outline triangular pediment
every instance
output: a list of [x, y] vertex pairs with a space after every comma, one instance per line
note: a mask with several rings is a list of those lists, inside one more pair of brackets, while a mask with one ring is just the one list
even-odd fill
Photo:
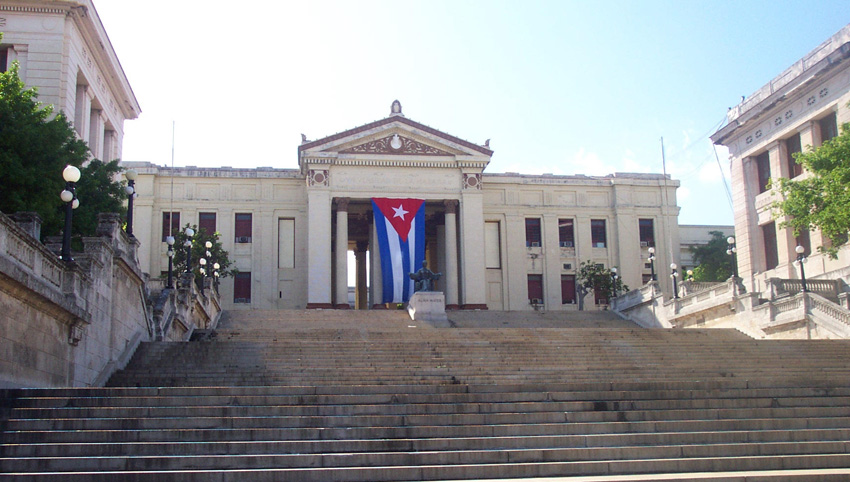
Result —
[[450, 156], [462, 153], [452, 148], [453, 152], [430, 145], [413, 138], [397, 133], [388, 135], [350, 146], [343, 147], [337, 151], [341, 154], [370, 154], [411, 155], [442, 156]]
[[299, 148], [300, 152], [308, 154], [330, 154], [378, 156], [483, 156], [489, 158], [493, 151], [487, 146], [477, 145], [400, 116], [393, 116], [327, 137], [312, 141], [306, 140]]

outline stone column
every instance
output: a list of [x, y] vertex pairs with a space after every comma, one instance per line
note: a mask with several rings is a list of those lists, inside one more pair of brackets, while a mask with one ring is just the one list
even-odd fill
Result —
[[381, 301], [383, 296], [382, 289], [382, 277], [380, 255], [380, 251], [378, 244], [377, 230], [374, 221], [374, 215], [370, 210], [369, 215], [371, 222], [369, 250], [370, 248], [371, 272], [371, 277], [372, 309], [385, 309], [385, 305]]
[[[808, 146], [815, 146], [816, 144], [820, 144], [821, 135], [820, 124], [816, 121], [809, 121], [798, 128], [800, 136], [801, 146], [803, 152], [808, 152]], [[814, 230], [810, 231], [810, 245], [813, 247], [823, 245], [826, 241], [826, 239], [818, 228]]]
[[460, 204], [461, 226], [461, 243], [460, 270], [463, 292], [462, 309], [477, 309], [486, 310], [486, 272], [484, 254], [482, 247], [484, 236], [483, 198], [481, 190], [465, 189], [462, 195], [462, 200]]
[[364, 241], [358, 241], [356, 245], [355, 255], [356, 265], [355, 309], [366, 309], [368, 305], [367, 286], [367, 267], [366, 263], [367, 257], [368, 242]]
[[734, 158], [731, 165], [733, 203], [738, 270], [739, 275], [743, 280], [749, 292], [754, 290], [754, 275], [759, 243], [759, 236], [757, 218], [753, 201], [759, 190], [757, 168], [753, 157]]
[[329, 190], [312, 188], [308, 190], [307, 218], [308, 226], [307, 258], [308, 298], [307, 309], [313, 309], [321, 308], [328, 309], [333, 308], [331, 297], [331, 199]]
[[335, 273], [336, 277], [335, 282], [336, 287], [335, 292], [335, 309], [347, 309], [351, 307], [348, 302], [347, 267], [348, 227], [348, 212], [349, 198], [336, 198], [336, 204], [337, 208], [336, 217], [335, 269]]
[[91, 107], [91, 98], [86, 85], [77, 85], [76, 88], [75, 111], [74, 116], [74, 128], [81, 139], [88, 139], [89, 135], [89, 130]]
[[[794, 249], [796, 246], [796, 241], [792, 229], [782, 228], [779, 227], [780, 223], [788, 218], [783, 217], [775, 219], [778, 264], [775, 270], [780, 277], [793, 277], [794, 269], [791, 263], [796, 256]], [[768, 150], [771, 169], [771, 176], [773, 179], [784, 178], [790, 178], [790, 174], [786, 160], [787, 158], [787, 147], [785, 141], [780, 140], [774, 142], [768, 146]]]
[[445, 212], [445, 272], [446, 310], [455, 310], [459, 308], [458, 287], [458, 269], [457, 246], [457, 227], [456, 220], [458, 204], [458, 200], [444, 200]]
[[100, 159], [103, 159], [102, 143], [104, 132], [102, 110], [93, 108], [92, 107], [89, 128], [89, 147], [92, 157]]

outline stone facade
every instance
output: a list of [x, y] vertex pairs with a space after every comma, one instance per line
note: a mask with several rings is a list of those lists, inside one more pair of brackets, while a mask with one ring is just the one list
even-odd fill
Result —
[[75, 262], [66, 263], [7, 216], [0, 214], [0, 306], [4, 314], [0, 322], [0, 386], [80, 386], [101, 385], [112, 371], [125, 363], [140, 341], [151, 339], [153, 331], [146, 314], [143, 276], [136, 259], [137, 242], [124, 233], [117, 215], [102, 215], [97, 237], [83, 238], [85, 252], [74, 254]]
[[426, 258], [433, 269], [445, 274], [437, 289], [445, 292], [448, 309], [547, 310], [577, 310], [571, 280], [583, 260], [619, 267], [625, 283], [636, 288], [649, 278], [648, 246], [656, 245], [658, 278], [668, 283], [669, 264], [679, 256], [676, 192], [679, 183], [657, 174], [615, 174], [603, 177], [506, 174], [484, 173], [493, 151], [408, 119], [399, 108], [390, 117], [299, 146], [299, 169], [169, 168], [148, 163], [124, 163], [138, 171], [135, 234], [141, 241], [140, 261], [155, 277], [167, 269], [165, 237], [169, 228], [168, 213], [173, 212], [180, 225], [205, 223], [220, 233], [223, 245], [244, 277], [241, 281], [228, 278], [221, 283], [224, 309], [315, 308], [349, 308], [347, 252], [355, 252], [355, 307], [372, 308], [378, 296], [379, 260], [367, 254], [373, 244], [371, 197], [412, 197], [426, 200]]
[[88, 143], [93, 157], [107, 161], [122, 157], [124, 120], [138, 118], [140, 108], [91, 0], [67, 1], [36, 1], [0, 0], [0, 29], [4, 34], [0, 48], [0, 58], [5, 60], [0, 69], [5, 70], [14, 60], [20, 64], [19, 74], [28, 87], [37, 87], [39, 102], [54, 105], [56, 112], [62, 111], [73, 124], [80, 138]]
[[836, 135], [839, 127], [850, 119], [850, 30], [848, 25], [728, 112], [728, 123], [712, 136], [713, 143], [729, 147], [731, 164], [734, 216], [739, 273], [749, 291], [763, 292], [771, 278], [797, 278], [800, 270], [793, 265], [796, 245], [803, 245], [810, 254], [805, 269], [808, 278], [839, 278], [847, 275], [850, 264], [850, 247], [841, 248], [838, 259], [833, 260], [818, 253], [817, 249], [824, 241], [819, 232], [805, 233], [797, 240], [791, 230], [778, 227], [784, 219], [776, 219], [770, 208], [775, 194], [764, 187], [769, 178], [790, 178], [807, 175], [790, 160], [790, 153], [820, 146], [824, 139]]

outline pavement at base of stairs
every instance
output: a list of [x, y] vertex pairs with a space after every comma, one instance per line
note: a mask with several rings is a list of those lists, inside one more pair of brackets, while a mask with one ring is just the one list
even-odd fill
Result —
[[617, 482], [650, 481], [721, 480], [727, 482], [747, 482], [753, 480], [762, 480], [766, 478], [784, 477], [788, 480], [804, 481], [811, 477], [834, 475], [846, 475], [850, 481], [850, 468], [836, 468], [834, 469], [812, 469], [790, 470], [756, 471], [726, 472], [694, 473], [643, 474], [629, 475], [552, 477], [536, 478], [453, 480], [441, 481], [445, 482]]

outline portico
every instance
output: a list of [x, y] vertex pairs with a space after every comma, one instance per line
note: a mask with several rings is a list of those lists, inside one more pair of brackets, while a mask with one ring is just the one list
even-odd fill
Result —
[[[315, 141], [305, 141], [299, 148], [300, 169], [306, 178], [307, 202], [307, 308], [350, 308], [348, 297], [348, 249], [355, 249], [356, 264], [355, 304], [357, 308], [384, 308], [373, 301], [381, 299], [380, 257], [376, 255], [375, 231], [370, 199], [376, 197], [425, 199], [426, 261], [445, 275], [440, 290], [445, 292], [448, 309], [486, 309], [485, 286], [485, 267], [482, 247], [484, 227], [483, 197], [481, 191], [481, 177], [493, 152], [487, 147], [473, 144], [404, 118], [399, 103], [394, 102], [391, 117]], [[366, 252], [371, 263], [368, 267], [370, 286], [366, 295]]]

